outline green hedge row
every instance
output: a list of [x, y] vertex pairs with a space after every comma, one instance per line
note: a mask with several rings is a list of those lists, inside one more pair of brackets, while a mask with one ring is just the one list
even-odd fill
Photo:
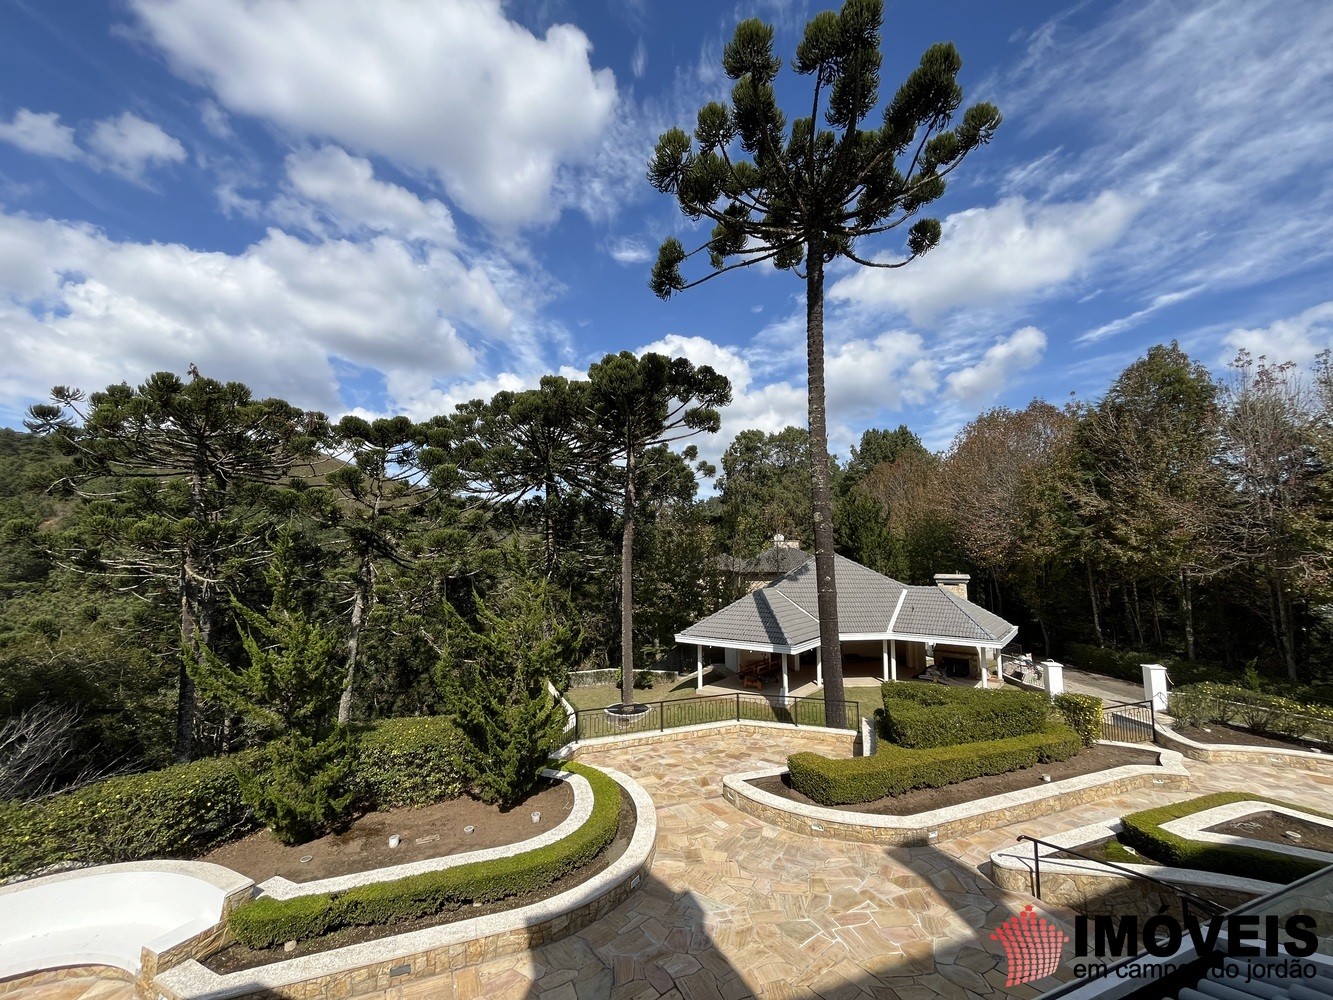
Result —
[[447, 869], [359, 887], [339, 893], [304, 896], [288, 900], [261, 898], [236, 909], [229, 917], [229, 928], [238, 941], [254, 949], [271, 948], [290, 941], [317, 937], [342, 927], [385, 924], [454, 910], [479, 902], [491, 902], [541, 889], [592, 861], [612, 842], [618, 829], [621, 798], [618, 784], [601, 772], [584, 765], [569, 763], [559, 765], [588, 779], [594, 793], [594, 806], [589, 820], [570, 835], [550, 845], [499, 859], [470, 863]]
[[816, 802], [828, 806], [862, 803], [920, 788], [934, 788], [982, 776], [1000, 774], [1046, 762], [1070, 759], [1082, 748], [1079, 735], [1064, 725], [1054, 725], [1041, 732], [1003, 739], [927, 749], [910, 749], [882, 742], [874, 755], [849, 759], [832, 759], [806, 751], [787, 758], [792, 787]]
[[[31, 803], [0, 802], [0, 879], [25, 874], [62, 862], [111, 863], [157, 858], [192, 858], [258, 825], [241, 798], [233, 764], [255, 754], [249, 751], [231, 758], [208, 759], [145, 773], [117, 777]], [[354, 777], [359, 804], [368, 809], [423, 804], [458, 796], [463, 784], [457, 761], [462, 744], [455, 730], [441, 717], [388, 720], [365, 732], [360, 743]]]
[[1053, 705], [1072, 729], [1079, 734], [1084, 746], [1091, 746], [1102, 738], [1102, 724], [1103, 704], [1100, 698], [1090, 695], [1078, 693], [1063, 693], [1053, 698]]
[[1305, 703], [1236, 686], [1206, 683], [1176, 688], [1169, 696], [1169, 713], [1186, 726], [1203, 726], [1212, 723], [1236, 723], [1255, 730], [1298, 739], [1333, 742], [1333, 708], [1319, 703]]
[[1328, 814], [1255, 794], [1221, 792], [1123, 816], [1119, 840], [1151, 859], [1168, 866], [1226, 874], [1285, 884], [1326, 867], [1324, 862], [1283, 855], [1278, 852], [1244, 846], [1191, 840], [1162, 829], [1161, 824], [1214, 807], [1242, 801], [1258, 801], [1295, 808], [1326, 818], [1333, 818]]
[[1047, 726], [1052, 708], [1045, 694], [1011, 689], [992, 690], [917, 683], [886, 682], [882, 688], [885, 711], [881, 728], [883, 738], [898, 746], [921, 749], [1008, 738], [1040, 732]]

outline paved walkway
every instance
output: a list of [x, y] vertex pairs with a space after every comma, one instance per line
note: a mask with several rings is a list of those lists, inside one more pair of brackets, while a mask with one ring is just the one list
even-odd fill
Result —
[[[800, 733], [766, 730], [737, 735], [709, 735], [647, 747], [601, 748], [579, 759], [620, 769], [642, 782], [658, 806], [659, 835], [650, 877], [633, 897], [602, 921], [559, 943], [461, 972], [419, 981], [376, 996], [389, 1000], [486, 997], [490, 1000], [670, 1000], [811, 997], [835, 1000], [863, 997], [963, 1000], [979, 997], [1031, 997], [1040, 992], [1029, 987], [1004, 988], [1002, 955], [988, 934], [1000, 921], [1035, 900], [999, 890], [980, 874], [994, 849], [1012, 844], [1020, 832], [1043, 836], [1131, 811], [1211, 791], [1253, 788], [1316, 807], [1333, 799], [1333, 776], [1249, 765], [1210, 766], [1188, 761], [1194, 779], [1190, 791], [1147, 788], [1036, 820], [920, 848], [887, 848], [816, 839], [780, 831], [738, 812], [721, 798], [721, 775], [778, 764], [807, 743]], [[124, 994], [40, 994], [40, 1000], [127, 1000]], [[1068, 919], [1072, 914], [1035, 903], [1042, 913]]]

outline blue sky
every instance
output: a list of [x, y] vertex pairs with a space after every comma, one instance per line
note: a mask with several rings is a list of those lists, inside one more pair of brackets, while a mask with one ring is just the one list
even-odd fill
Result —
[[[756, 267], [660, 302], [645, 284], [657, 243], [675, 233], [689, 246], [699, 235], [643, 177], [656, 135], [728, 92], [719, 56], [738, 19], [758, 15], [778, 26], [777, 53], [789, 57], [807, 18], [826, 4], [779, 0], [718, 2], [413, 0], [0, 0], [0, 421], [11, 426], [56, 383], [91, 389], [189, 365], [325, 412], [437, 414], [465, 399], [532, 384], [545, 372], [580, 373], [607, 351], [656, 349], [711, 364], [732, 378], [736, 396], [711, 455], [743, 428], [805, 423], [803, 283], [790, 274]], [[835, 267], [829, 277], [828, 368], [832, 447], [844, 454], [865, 427], [907, 423], [936, 448], [984, 408], [1095, 395], [1150, 344], [1174, 339], [1221, 374], [1238, 349], [1305, 364], [1333, 341], [1333, 6], [1321, 0], [1096, 3], [890, 2], [885, 5], [885, 99], [932, 41], [953, 40], [963, 55], [966, 100], [994, 100], [1006, 117], [995, 141], [965, 162], [936, 208], [945, 230], [940, 248], [901, 271]], [[809, 98], [803, 79], [789, 77], [778, 95], [794, 116]], [[891, 257], [901, 246], [889, 239], [861, 250]]]

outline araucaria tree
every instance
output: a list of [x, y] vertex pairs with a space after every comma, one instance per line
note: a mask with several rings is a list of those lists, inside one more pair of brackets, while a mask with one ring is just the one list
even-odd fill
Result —
[[[829, 719], [843, 719], [843, 677], [838, 635], [833, 532], [825, 410], [823, 327], [825, 266], [839, 258], [870, 267], [899, 268], [938, 245], [940, 222], [919, 218], [907, 230], [905, 257], [877, 261], [858, 251], [857, 240], [897, 230], [945, 192], [945, 179], [971, 151], [989, 141], [1000, 122], [999, 110], [985, 102], [968, 107], [957, 127], [949, 128], [963, 100], [956, 78], [962, 62], [952, 43], [932, 45], [883, 111], [880, 125], [865, 126], [879, 103], [881, 0], [846, 0], [840, 12], [824, 11], [808, 23], [792, 66], [814, 80], [810, 116], [794, 119], [789, 130], [777, 105], [773, 83], [783, 63], [773, 55], [773, 28], [756, 19], [741, 22], [723, 54], [723, 69], [735, 82], [729, 104], [711, 102], [700, 109], [693, 137], [676, 127], [660, 137], [647, 176], [657, 190], [675, 197], [687, 218], [714, 222], [710, 238], [689, 253], [674, 236], [662, 242], [650, 286], [662, 298], [732, 270], [765, 262], [805, 277], [806, 288], [809, 428], [815, 551], [821, 642]], [[710, 269], [691, 281], [682, 276], [680, 265], [706, 250]]]

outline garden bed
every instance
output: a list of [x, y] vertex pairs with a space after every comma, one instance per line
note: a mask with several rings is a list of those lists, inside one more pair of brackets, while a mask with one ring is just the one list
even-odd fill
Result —
[[[894, 796], [887, 796], [870, 802], [826, 807], [847, 812], [896, 816], [909, 816], [973, 802], [977, 800], [1046, 784], [1041, 776], [1050, 775], [1051, 783], [1128, 765], [1156, 765], [1159, 751], [1111, 745], [1096, 745], [1065, 761], [1054, 761], [1001, 774], [978, 777], [936, 788], [918, 789]], [[818, 806], [816, 802], [792, 788], [789, 773], [784, 773], [749, 781], [755, 788], [802, 805]]]
[[1226, 746], [1244, 746], [1326, 752], [1331, 748], [1312, 741], [1295, 739], [1215, 722], [1205, 727], [1191, 726], [1177, 726], [1174, 730], [1178, 735], [1202, 744]]
[[[545, 781], [533, 795], [509, 812], [465, 796], [422, 807], [407, 807], [367, 813], [353, 822], [346, 830], [295, 846], [285, 846], [268, 830], [259, 831], [210, 851], [198, 860], [220, 865], [262, 882], [276, 875], [300, 883], [517, 843], [553, 829], [569, 816], [574, 802], [573, 792], [565, 781]], [[395, 833], [401, 838], [398, 848], [390, 849], [387, 839]], [[532, 823], [531, 813], [540, 812], [540, 821]], [[463, 832], [468, 825], [474, 828], [471, 834]]]
[[[587, 881], [608, 868], [623, 855], [632, 840], [637, 820], [632, 798], [621, 788], [618, 827], [614, 839], [594, 860], [536, 891], [517, 894], [500, 901], [462, 907], [420, 918], [399, 920], [376, 925], [346, 927], [321, 936], [296, 942], [294, 949], [289, 951], [285, 947], [251, 948], [236, 943], [201, 962], [206, 968], [221, 975], [245, 970], [316, 953], [515, 909], [556, 896]], [[520, 839], [531, 832], [520, 828]]]
[[[1209, 833], [1223, 834], [1292, 847], [1297, 847], [1333, 854], [1333, 827], [1309, 821], [1294, 816], [1265, 811], [1255, 813], [1206, 828]], [[1299, 840], [1286, 836], [1288, 831], [1299, 834]]]

